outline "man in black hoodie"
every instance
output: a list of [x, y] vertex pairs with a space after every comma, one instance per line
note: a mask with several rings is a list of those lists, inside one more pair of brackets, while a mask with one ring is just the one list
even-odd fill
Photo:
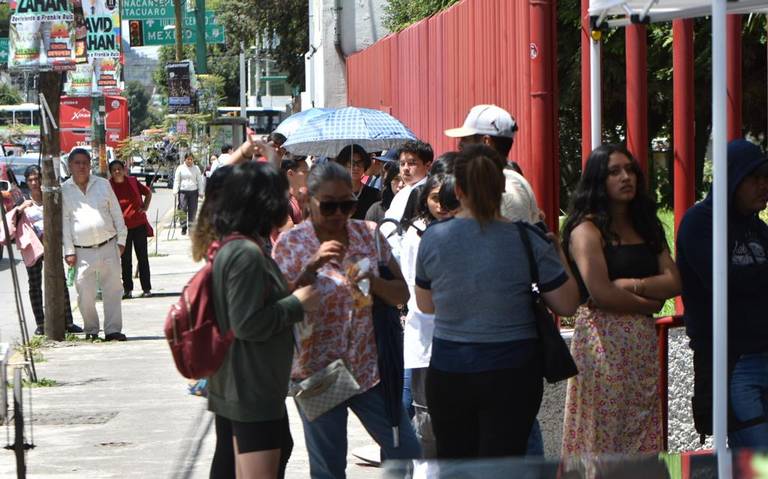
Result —
[[[728, 325], [729, 443], [731, 447], [768, 448], [768, 278], [768, 225], [757, 216], [768, 204], [768, 159], [757, 145], [741, 139], [728, 144], [728, 187], [729, 201], [728, 224]], [[685, 327], [694, 353], [695, 386], [692, 401], [695, 425], [700, 435], [712, 434], [712, 281], [712, 235], [713, 199], [711, 195], [687, 211], [681, 223], [677, 240], [677, 261], [682, 279]]]

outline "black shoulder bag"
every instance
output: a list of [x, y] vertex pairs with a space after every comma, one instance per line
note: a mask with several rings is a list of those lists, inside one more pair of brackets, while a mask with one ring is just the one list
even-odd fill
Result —
[[543, 361], [543, 374], [548, 383], [555, 383], [567, 379], [578, 374], [578, 369], [571, 355], [567, 345], [561, 335], [551, 314], [544, 304], [538, 288], [539, 282], [539, 270], [533, 252], [529, 235], [525, 225], [518, 223], [517, 226], [527, 255], [531, 279], [531, 291], [536, 327], [541, 345]]

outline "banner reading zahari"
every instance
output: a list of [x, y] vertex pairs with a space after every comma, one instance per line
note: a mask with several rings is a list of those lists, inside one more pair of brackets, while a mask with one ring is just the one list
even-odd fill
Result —
[[120, 75], [121, 65], [120, 61], [121, 51], [120, 6], [118, 0], [83, 0], [82, 5], [87, 27], [87, 51], [89, 63], [92, 65], [95, 78], [94, 89], [104, 94], [116, 94], [120, 92]]
[[60, 71], [74, 69], [75, 62], [74, 41], [74, 17], [70, 0], [20, 0], [11, 2], [10, 6], [13, 12], [11, 19], [8, 65], [10, 69], [19, 69], [35, 71], [55, 70]]

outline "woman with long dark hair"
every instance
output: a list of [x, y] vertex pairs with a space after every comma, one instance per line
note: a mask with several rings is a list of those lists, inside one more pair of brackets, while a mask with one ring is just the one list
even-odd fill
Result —
[[529, 435], [541, 402], [543, 387], [539, 345], [531, 294], [532, 279], [527, 264], [529, 260], [522, 234], [529, 236], [540, 279], [539, 289], [546, 305], [560, 316], [574, 314], [578, 303], [577, 285], [564, 266], [556, 244], [549, 242], [539, 230], [527, 224], [510, 222], [501, 215], [504, 159], [493, 149], [484, 145], [465, 147], [454, 163], [455, 193], [462, 207], [453, 219], [431, 225], [422, 236], [416, 262], [415, 292], [419, 311], [435, 314], [431, 356], [426, 382], [426, 396], [436, 441], [437, 457], [443, 459], [496, 457], [525, 454]]
[[266, 239], [272, 230], [285, 222], [288, 214], [288, 183], [284, 174], [269, 164], [247, 162], [233, 168], [226, 177], [213, 207], [210, 221], [218, 238], [225, 239], [232, 235], [242, 235], [246, 237], [225, 242], [216, 254], [213, 263], [213, 297], [217, 321], [222, 332], [232, 331], [235, 338], [221, 367], [210, 377], [208, 397], [210, 410], [216, 414], [217, 442], [233, 441], [237, 477], [282, 477], [293, 446], [285, 405], [293, 350], [293, 325], [303, 320], [304, 314], [319, 307], [318, 297], [311, 285], [291, 291], [278, 267], [265, 251]]
[[662, 225], [656, 214], [656, 205], [647, 193], [644, 175], [638, 163], [623, 146], [610, 144], [598, 147], [590, 155], [583, 174], [572, 200], [568, 216], [563, 229], [563, 244], [578, 280], [583, 304], [576, 314], [571, 350], [580, 372], [568, 381], [562, 451], [563, 455], [617, 453], [624, 454], [654, 453], [662, 449], [661, 406], [657, 390], [659, 377], [655, 325], [652, 315], [661, 309], [665, 300], [680, 293], [680, 277], [666, 242]]

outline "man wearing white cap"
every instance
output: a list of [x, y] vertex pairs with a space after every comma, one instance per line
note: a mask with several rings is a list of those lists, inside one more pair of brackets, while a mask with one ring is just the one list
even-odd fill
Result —
[[[459, 150], [467, 145], [483, 143], [493, 148], [506, 159], [512, 146], [518, 126], [509, 112], [495, 105], [476, 105], [470, 111], [466, 118], [462, 127], [446, 130], [445, 134], [450, 137], [459, 138]], [[541, 220], [540, 213], [536, 200], [530, 185], [522, 175], [510, 166], [504, 170], [506, 181], [505, 192], [503, 196], [501, 212], [504, 217], [512, 221], [524, 221], [534, 224]]]

